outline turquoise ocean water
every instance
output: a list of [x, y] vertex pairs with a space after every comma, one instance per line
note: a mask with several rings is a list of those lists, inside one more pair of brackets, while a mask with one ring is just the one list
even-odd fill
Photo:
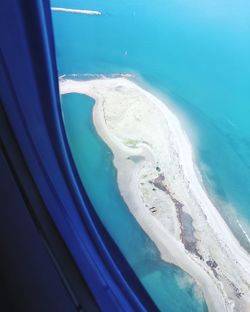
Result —
[[[250, 236], [250, 50], [250, 2], [246, 0], [205, 0], [201, 1], [161, 0], [129, 0], [125, 1], [77, 0], [52, 0], [52, 6], [99, 10], [103, 12], [103, 16], [90, 16], [57, 12], [53, 13], [59, 74], [90, 73], [134, 73], [140, 83], [142, 78], [146, 85], [173, 99], [175, 109], [183, 113], [188, 122], [187, 130], [194, 147], [196, 160], [210, 196], [244, 247], [250, 252], [250, 245], [236, 221], [237, 218]], [[96, 134], [91, 119], [92, 100], [81, 95], [70, 94], [63, 96], [63, 110], [66, 128], [74, 157], [83, 182], [101, 218], [110, 231], [142, 281], [163, 311], [202, 311], [206, 309], [203, 302], [197, 299], [194, 287], [186, 282], [186, 274], [175, 267], [161, 262], [157, 250], [132, 217], [120, 196], [116, 183], [116, 173], [112, 165], [112, 154]], [[120, 228], [116, 227], [118, 220], [126, 220]], [[98, 179], [92, 179], [93, 173], [98, 174]], [[93, 193], [93, 185], [99, 192]], [[129, 244], [126, 237], [131, 237]]]

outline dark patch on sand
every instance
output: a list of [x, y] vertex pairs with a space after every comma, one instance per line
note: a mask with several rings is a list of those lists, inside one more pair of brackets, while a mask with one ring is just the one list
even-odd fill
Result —
[[133, 156], [128, 156], [130, 157], [126, 158], [134, 162], [135, 163], [137, 163], [143, 160], [145, 160], [145, 157], [143, 156], [135, 155], [131, 155]]
[[194, 234], [193, 220], [191, 216], [182, 209], [184, 205], [175, 198], [169, 190], [163, 181], [165, 180], [164, 174], [161, 173], [157, 178], [152, 181], [150, 181], [154, 186], [164, 192], [170, 197], [176, 208], [177, 216], [181, 226], [181, 239], [186, 249], [196, 255], [201, 259], [202, 259], [202, 257], [199, 253], [197, 249], [197, 242], [195, 237]]

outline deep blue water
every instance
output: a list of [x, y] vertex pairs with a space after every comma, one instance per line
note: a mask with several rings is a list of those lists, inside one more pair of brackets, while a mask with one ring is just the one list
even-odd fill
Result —
[[[53, 0], [51, 4], [63, 7], [99, 10], [103, 12], [103, 16], [88, 16], [58, 12], [53, 13], [59, 74], [86, 73], [108, 73], [131, 72], [163, 95], [168, 95], [175, 101], [174, 109], [181, 112], [192, 126], [186, 126], [194, 147], [195, 156], [208, 191], [222, 214], [243, 245], [250, 251], [249, 244], [235, 221], [237, 217], [242, 223], [246, 231], [250, 234], [250, 86], [250, 2], [246, 0], [188, 0], [129, 0], [125, 1], [79, 0]], [[111, 184], [116, 197], [113, 202], [119, 202], [119, 212], [130, 218], [132, 233], [136, 226], [119, 196], [115, 182], [115, 174], [110, 160], [113, 156], [97, 137], [95, 146], [97, 157], [106, 157], [105, 167], [99, 158], [99, 167], [106, 171], [107, 175], [103, 182]], [[160, 279], [168, 280], [175, 285], [172, 292], [180, 295], [173, 277], [178, 270], [168, 267], [171, 278], [159, 277], [157, 291], [161, 288]], [[90, 192], [92, 183], [87, 173], [81, 172], [84, 185], [89, 185]], [[158, 274], [153, 274], [145, 280], [149, 284]], [[77, 166], [82, 166], [81, 156], [76, 159]], [[184, 311], [182, 306], [174, 308], [173, 311]], [[137, 257], [134, 251], [126, 257]], [[121, 228], [116, 239], [123, 235]], [[81, 136], [83, 129], [73, 136]], [[114, 220], [109, 224], [111, 232]], [[100, 208], [98, 213], [106, 215]], [[146, 236], [142, 233], [142, 239], [147, 240]], [[77, 122], [73, 120], [72, 125]], [[92, 157], [89, 162], [93, 162]]]

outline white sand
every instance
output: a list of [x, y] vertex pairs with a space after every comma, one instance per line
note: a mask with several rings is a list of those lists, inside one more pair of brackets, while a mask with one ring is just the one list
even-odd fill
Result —
[[[193, 162], [191, 145], [176, 116], [157, 98], [134, 83], [124, 78], [109, 78], [84, 81], [60, 80], [60, 94], [75, 92], [85, 94], [96, 100], [93, 112], [94, 123], [98, 133], [114, 153], [114, 164], [117, 169], [119, 189], [130, 210], [141, 226], [155, 243], [160, 251], [162, 259], [177, 265], [190, 274], [201, 288], [210, 311], [250, 311], [250, 256], [240, 245], [217, 210], [209, 199], [197, 176], [197, 170]], [[177, 200], [183, 204], [183, 211], [193, 219], [192, 227], [196, 242], [196, 252], [192, 252], [185, 247], [182, 240], [183, 228], [178, 217], [176, 207], [171, 196]], [[162, 183], [170, 192], [172, 196], [151, 183], [161, 174], [166, 178]], [[152, 213], [152, 207], [155, 207], [156, 213]], [[217, 264], [213, 269], [211, 263]]]
[[101, 15], [101, 12], [100, 11], [88, 10], [75, 9], [65, 8], [55, 7], [51, 7], [51, 10], [54, 11], [59, 11], [63, 12], [74, 13], [88, 15]]

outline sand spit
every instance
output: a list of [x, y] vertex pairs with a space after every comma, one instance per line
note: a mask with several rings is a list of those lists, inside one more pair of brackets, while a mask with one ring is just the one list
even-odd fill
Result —
[[179, 121], [166, 105], [154, 96], [131, 81], [125, 78], [106, 78], [83, 81], [60, 79], [60, 94], [75, 92], [85, 94], [95, 99], [93, 114], [94, 123], [98, 133], [114, 153], [114, 163], [118, 173], [118, 183], [120, 191], [131, 212], [144, 230], [155, 243], [160, 251], [162, 259], [177, 265], [190, 274], [201, 288], [210, 311], [222, 312], [227, 311], [250, 311], [250, 256], [240, 245], [217, 210], [209, 199], [196, 174], [197, 170], [193, 161], [191, 145]]
[[66, 74], [66, 73], [60, 76], [59, 75], [59, 79], [83, 79], [81, 80], [90, 79], [97, 79], [104, 78], [102, 79], [109, 78], [118, 78], [122, 77], [127, 78], [133, 78], [133, 74], [129, 73], [120, 73], [106, 74], [88, 73], [76, 73]]
[[51, 10], [54, 11], [59, 11], [63, 12], [74, 13], [88, 15], [101, 15], [101, 12], [99, 11], [89, 10], [73, 9], [65, 8], [55, 7], [51, 7]]

